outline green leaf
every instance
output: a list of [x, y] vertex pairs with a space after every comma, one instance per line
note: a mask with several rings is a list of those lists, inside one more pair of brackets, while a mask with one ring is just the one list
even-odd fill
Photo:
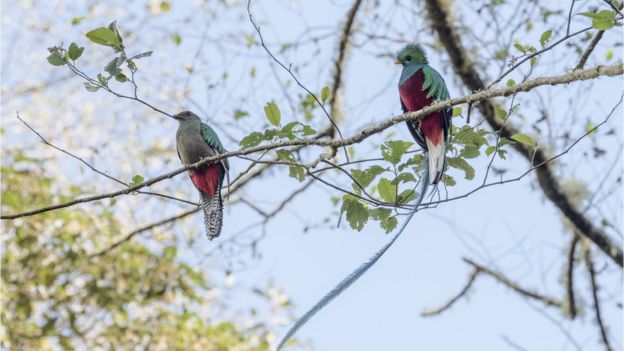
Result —
[[175, 45], [179, 46], [181, 43], [182, 38], [181, 37], [178, 33], [174, 33], [171, 38]]
[[116, 57], [105, 66], [104, 69], [107, 72], [112, 76], [116, 76], [121, 73], [121, 72], [120, 68], [123, 63], [126, 60], [122, 57]]
[[303, 136], [307, 136], [317, 134], [317, 131], [308, 125], [306, 124], [302, 124], [303, 128], [302, 130]]
[[172, 262], [175, 257], [177, 253], [177, 248], [174, 246], [168, 246], [163, 249], [163, 258], [167, 261]]
[[473, 167], [464, 159], [460, 157], [449, 157], [445, 160], [447, 160], [447, 164], [451, 167], [459, 169], [465, 172], [465, 179], [470, 180], [474, 178], [475, 176], [475, 172]]
[[370, 217], [371, 218], [375, 220], [383, 220], [389, 218], [392, 213], [392, 212], [389, 208], [381, 207], [377, 207], [379, 208], [369, 209], [369, 213]]
[[445, 174], [444, 173], [442, 180], [443, 183], [447, 186], [454, 186], [456, 185], [456, 181], [452, 177]]
[[597, 13], [588, 12], [580, 13], [578, 14], [587, 17], [592, 18], [592, 27], [599, 30], [607, 30], [611, 28], [615, 25], [615, 12], [608, 10], [602, 10]]
[[142, 58], [151, 56], [153, 52], [154, 51], [148, 51], [140, 54], [138, 54], [130, 58], [129, 60], [134, 60]]
[[539, 40], [542, 47], [544, 47], [547, 42], [549, 41], [552, 36], [552, 32], [553, 33], [551, 29], [549, 29], [542, 33]]
[[512, 140], [528, 145], [533, 146], [534, 144], [533, 140], [527, 135], [522, 133], [517, 133], [512, 136], [511, 137]]
[[323, 103], [325, 103], [329, 97], [330, 89], [328, 86], [325, 86], [321, 91], [321, 99]]
[[96, 44], [98, 44], [115, 48], [121, 49], [121, 43], [116, 32], [108, 28], [102, 27], [90, 31], [86, 33], [86, 37]]
[[517, 43], [514, 43], [514, 47], [519, 51], [524, 54], [526, 53], [526, 48], [525, 50], [524, 46], [519, 43], [515, 42]]
[[[384, 172], [385, 170], [384, 168], [378, 165], [374, 165], [362, 171], [357, 169], [351, 170], [351, 174], [357, 181], [361, 186], [365, 188], [369, 186], [376, 177]], [[355, 187], [358, 185], [354, 185], [354, 189], [360, 189]]]
[[488, 146], [485, 151], [486, 155], [489, 156], [496, 150], [496, 146]]
[[78, 47], [78, 45], [76, 43], [72, 42], [69, 47], [68, 52], [69, 58], [74, 61], [78, 59], [82, 54], [84, 50], [84, 47]]
[[128, 81], [128, 79], [126, 75], [122, 73], [117, 73], [119, 74], [115, 75], [115, 79], [119, 82], [123, 83]]
[[267, 119], [272, 125], [277, 126], [280, 124], [281, 118], [281, 113], [278, 107], [275, 103], [276, 102], [271, 101], [266, 104], [264, 108], [265, 116], [266, 114]]
[[346, 194], [343, 198], [343, 203], [341, 209], [341, 213], [346, 213], [346, 218], [350, 225], [352, 229], [359, 231], [363, 229], [368, 220], [369, 212], [367, 206], [352, 196]]
[[477, 157], [480, 155], [479, 146], [471, 145], [467, 145], [460, 151], [460, 156], [467, 159], [472, 159]]
[[263, 141], [265, 140], [264, 134], [259, 132], [253, 132], [251, 133], [240, 141], [240, 145], [243, 149], [257, 146], [258, 145]]
[[499, 157], [502, 159], [506, 159], [507, 150], [501, 149], [499, 149], [498, 152]]
[[413, 189], [404, 189], [399, 195], [397, 201], [400, 204], [404, 204], [408, 203], [412, 201], [416, 198], [417, 192]]
[[249, 113], [245, 111], [237, 109], [235, 109], [234, 112], [234, 117], [237, 121], [238, 120], [245, 117], [249, 116]]
[[393, 183], [389, 180], [383, 177], [377, 184], [377, 188], [380, 195], [383, 200], [390, 203], [396, 203], [397, 197], [397, 185]]
[[72, 17], [71, 23], [74, 27], [75, 26], [81, 23], [87, 17], [83, 16]]
[[400, 141], [386, 141], [381, 147], [382, 157], [387, 161], [395, 165], [399, 163], [402, 156], [413, 144], [412, 142]]
[[278, 149], [276, 152], [277, 159], [280, 161], [295, 161], [295, 159], [291, 151], [290, 150], [282, 149]]
[[509, 79], [506, 84], [507, 87], [512, 87], [516, 85], [516, 84], [515, 80], [511, 79]]
[[484, 130], [475, 130], [469, 126], [465, 125], [460, 130], [455, 133], [453, 140], [455, 143], [467, 145], [472, 145], [480, 147], [482, 145], [487, 144], [487, 139], [483, 136], [488, 132]]
[[101, 88], [100, 86], [96, 85], [86, 82], [85, 81], [84, 85], [87, 91], [88, 90], [90, 92], [95, 92]]
[[131, 187], [135, 186], [144, 182], [144, 178], [141, 175], [137, 174], [132, 179], [129, 185], [129, 187]]
[[530, 65], [533, 66], [537, 63], [537, 56], [534, 56], [530, 58]]
[[452, 113], [452, 117], [456, 117], [461, 116], [462, 112], [462, 108], [460, 107], [454, 107]]
[[108, 82], [108, 78], [103, 76], [101, 73], [98, 73], [97, 77], [99, 82], [104, 85], [106, 85]]
[[387, 234], [396, 228], [398, 224], [398, 221], [396, 217], [391, 217], [380, 221], [381, 228], [384, 229]]
[[393, 181], [393, 183], [397, 184], [411, 182], [417, 182], [416, 178], [414, 177], [413, 173], [409, 172], [401, 172]]
[[614, 54], [612, 50], [610, 49], [608, 49], [605, 53], [605, 60], [609, 61], [610, 60], [613, 58]]
[[54, 52], [53, 52], [47, 57], [47, 61], [51, 64], [55, 66], [62, 66], [66, 64], [67, 63], [63, 56], [62, 56], [60, 52], [56, 51]]
[[306, 172], [304, 168], [299, 166], [289, 166], [289, 176], [296, 179], [300, 182], [302, 182], [305, 180], [305, 176]]
[[506, 110], [495, 104], [494, 106], [495, 112], [495, 116], [500, 119], [504, 120], [507, 116], [507, 110]]
[[370, 217], [380, 222], [380, 227], [385, 230], [386, 233], [389, 233], [397, 227], [398, 221], [396, 217], [392, 217], [390, 216], [392, 212], [389, 208], [376, 208], [374, 209], [369, 209]]

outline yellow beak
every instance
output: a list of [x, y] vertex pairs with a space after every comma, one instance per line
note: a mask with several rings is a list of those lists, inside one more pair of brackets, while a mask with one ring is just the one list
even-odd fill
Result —
[[394, 64], [400, 64], [402, 63], [398, 60], [396, 60], [395, 59]]

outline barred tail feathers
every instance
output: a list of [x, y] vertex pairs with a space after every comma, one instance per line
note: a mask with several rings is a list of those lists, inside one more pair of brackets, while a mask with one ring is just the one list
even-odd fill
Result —
[[223, 217], [223, 207], [220, 188], [216, 192], [215, 196], [212, 197], [200, 191], [200, 196], [204, 218], [204, 223], [207, 236], [211, 240], [217, 237], [221, 234]]
[[281, 340], [276, 349], [278, 351], [283, 348], [286, 343], [293, 337], [300, 328], [318, 312], [349, 287], [357, 280], [380, 259], [383, 254], [390, 248], [403, 232], [414, 215], [418, 210], [418, 206], [422, 203], [429, 184], [429, 162], [425, 161], [423, 175], [420, 192], [412, 210], [406, 218], [398, 232], [380, 249], [364, 263], [357, 268], [346, 277], [324, 296], [310, 309], [301, 317], [300, 317]]

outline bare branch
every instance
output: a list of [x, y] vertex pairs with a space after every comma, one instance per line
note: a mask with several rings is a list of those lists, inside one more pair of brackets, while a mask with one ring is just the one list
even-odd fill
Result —
[[608, 339], [607, 332], [605, 328], [603, 320], [602, 320], [600, 304], [598, 296], [598, 292], [599, 288], [596, 277], [596, 273], [591, 253], [591, 249], [587, 246], [584, 251], [584, 257], [585, 263], [587, 267], [590, 278], [592, 292], [592, 296], [596, 320], [597, 325], [598, 324], [602, 342], [603, 342], [607, 351], [612, 351], [613, 349], [610, 344]]
[[573, 277], [575, 261], [575, 256], [576, 248], [579, 242], [579, 235], [573, 235], [568, 251], [567, 258], [567, 266], [565, 282], [566, 290], [567, 313], [571, 319], [575, 318], [577, 314], [577, 310], [575, 301], [575, 297], [573, 281]]
[[136, 229], [127, 234], [117, 241], [110, 246], [100, 251], [90, 255], [87, 257], [90, 258], [98, 257], [108, 253], [124, 243], [130, 241], [133, 237], [146, 231], [152, 230], [163, 225], [170, 224], [176, 221], [186, 217], [198, 211], [199, 207], [191, 210], [185, 211], [176, 215], [169, 217], [163, 219]]
[[[362, 3], [362, 0], [355, 0], [347, 14], [340, 38], [337, 57], [334, 63], [333, 82], [329, 99], [330, 111], [336, 123], [340, 122], [342, 115], [340, 100], [340, 91], [342, 84], [342, 74], [346, 56], [352, 35], [353, 25], [355, 21], [355, 17]], [[332, 130], [331, 138], [334, 138], [334, 131]]]
[[586, 49], [583, 53], [578, 63], [575, 67], [575, 69], [583, 69], [586, 63], [586, 62], [598, 43], [602, 38], [605, 31], [601, 30], [597, 32], [596, 33], [590, 43]]
[[421, 312], [421, 316], [426, 317], [430, 317], [438, 315], [444, 312], [454, 305], [460, 298], [464, 297], [472, 286], [477, 277], [481, 271], [479, 268], [475, 267], [475, 268], [469, 276], [469, 278], [463, 289], [456, 295], [450, 299], [450, 300], [440, 307], [432, 309], [425, 310]]
[[484, 266], [478, 264], [471, 260], [467, 258], [463, 258], [464, 261], [472, 266], [476, 269], [483, 273], [492, 277], [499, 282], [508, 287], [514, 291], [525, 297], [538, 301], [549, 307], [555, 307], [564, 310], [564, 303], [560, 301], [553, 298], [538, 294], [539, 293], [523, 288], [517, 283], [506, 277], [501, 273], [492, 270]]

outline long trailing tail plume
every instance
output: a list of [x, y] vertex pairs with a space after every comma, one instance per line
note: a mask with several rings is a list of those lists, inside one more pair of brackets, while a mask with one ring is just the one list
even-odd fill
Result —
[[414, 205], [414, 208], [403, 223], [400, 229], [391, 239], [391, 240], [365, 262], [346, 277], [337, 285], [317, 302], [314, 306], [298, 319], [282, 339], [278, 345], [276, 351], [281, 350], [284, 345], [289, 341], [291, 337], [317, 313], [349, 287], [377, 262], [381, 257], [393, 244], [403, 232], [417, 210], [423, 200], [429, 184], [429, 156], [427, 153], [424, 163], [424, 168], [419, 196]]

